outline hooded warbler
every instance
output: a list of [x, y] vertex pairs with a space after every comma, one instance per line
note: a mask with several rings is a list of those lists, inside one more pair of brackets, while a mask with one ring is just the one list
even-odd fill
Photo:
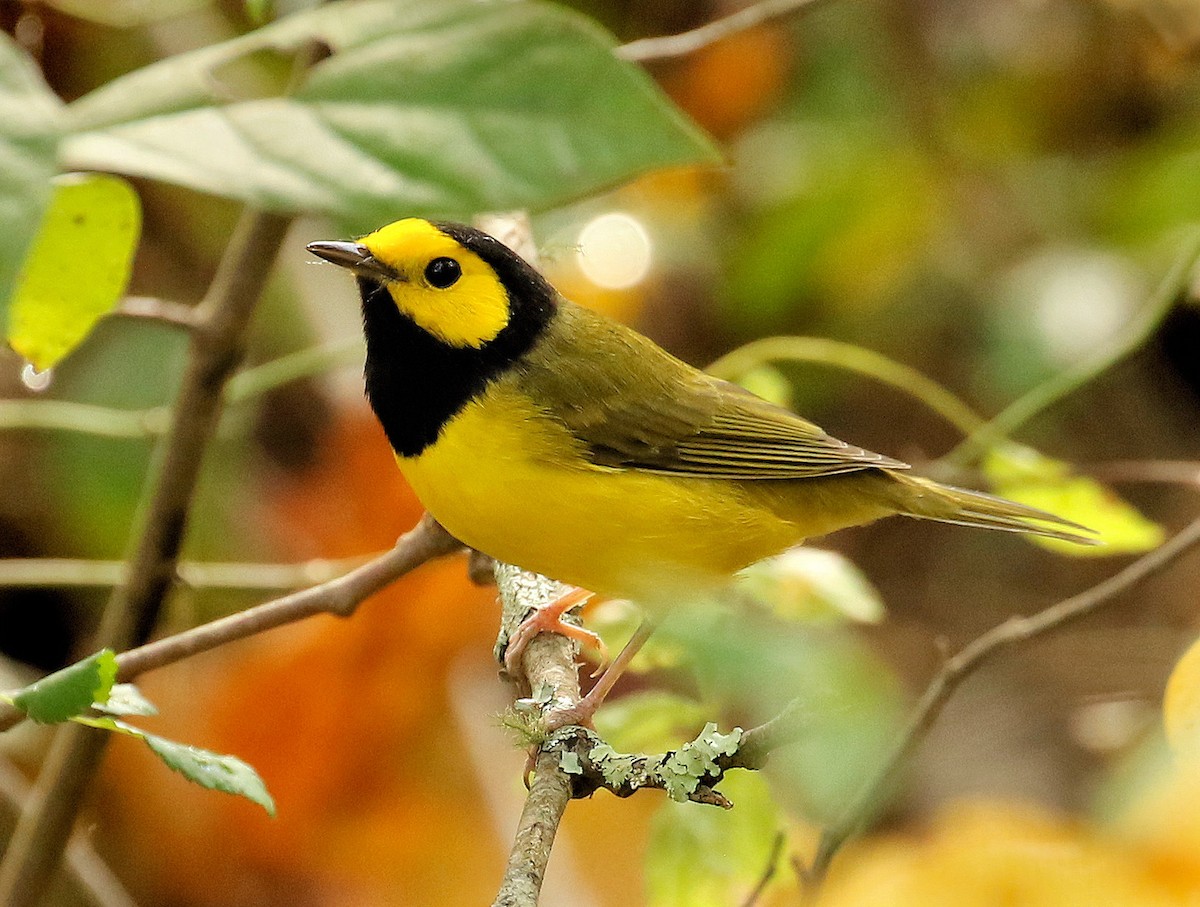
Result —
[[320, 258], [349, 269], [358, 279], [366, 341], [365, 390], [403, 473], [428, 511], [457, 539], [493, 557], [604, 595], [627, 597], [652, 607], [692, 591], [719, 587], [741, 568], [814, 536], [894, 514], [1088, 543], [1082, 526], [1020, 504], [910, 475], [907, 464], [837, 440], [801, 417], [683, 363], [637, 332], [563, 298], [541, 274], [500, 241], [470, 226], [406, 218], [353, 242], [315, 241], [306, 247]]

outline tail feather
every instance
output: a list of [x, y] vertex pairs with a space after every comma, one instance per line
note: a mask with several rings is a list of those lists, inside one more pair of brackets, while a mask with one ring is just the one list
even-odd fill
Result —
[[1100, 544], [1092, 529], [1045, 511], [989, 494], [942, 484], [914, 476], [892, 474], [895, 478], [911, 486], [899, 512], [910, 517], [1003, 531], [1026, 533], [1086, 545]]

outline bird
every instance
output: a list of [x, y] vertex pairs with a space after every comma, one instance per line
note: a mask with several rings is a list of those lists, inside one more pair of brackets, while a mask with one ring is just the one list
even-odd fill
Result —
[[905, 462], [835, 439], [809, 420], [681, 361], [630, 327], [568, 300], [535, 268], [498, 239], [469, 225], [412, 217], [396, 221], [354, 241], [309, 242], [308, 251], [353, 273], [359, 290], [366, 346], [365, 391], [403, 474], [428, 512], [462, 543], [498, 559], [606, 597], [631, 599], [653, 612], [729, 584], [740, 570], [813, 537], [894, 515], [1091, 543], [1086, 528], [1046, 512], [984, 493], [958, 488], [913, 475]]

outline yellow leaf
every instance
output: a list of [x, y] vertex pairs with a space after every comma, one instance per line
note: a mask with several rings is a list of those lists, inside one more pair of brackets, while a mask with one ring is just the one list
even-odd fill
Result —
[[54, 195], [18, 278], [11, 305], [7, 336], [10, 346], [40, 370], [48, 370], [80, 344], [100, 317], [109, 312], [125, 292], [139, 235], [141, 217], [138, 197], [129, 183], [117, 177], [98, 174], [70, 174], [57, 178]]
[[1077, 556], [1104, 556], [1145, 552], [1159, 546], [1166, 536], [1163, 528], [1147, 518], [1108, 487], [1091, 478], [1077, 474], [1068, 463], [1044, 456], [1031, 448], [1007, 441], [989, 451], [981, 466], [997, 495], [1040, 509], [1080, 524], [1095, 531], [1100, 545], [1088, 546], [1030, 536], [1030, 541], [1057, 552]]
[[1200, 697], [1200, 640], [1196, 640], [1175, 666], [1166, 686], [1163, 702], [1163, 717], [1165, 730], [1169, 744], [1175, 752], [1195, 756], [1200, 750]]

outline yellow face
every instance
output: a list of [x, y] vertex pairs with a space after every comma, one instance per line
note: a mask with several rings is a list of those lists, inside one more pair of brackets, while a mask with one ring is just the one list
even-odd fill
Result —
[[377, 261], [396, 271], [396, 280], [380, 280], [386, 287], [399, 310], [427, 331], [451, 346], [478, 348], [495, 338], [508, 323], [510, 312], [507, 292], [492, 268], [477, 255], [427, 221], [415, 217], [392, 223], [359, 240]]

